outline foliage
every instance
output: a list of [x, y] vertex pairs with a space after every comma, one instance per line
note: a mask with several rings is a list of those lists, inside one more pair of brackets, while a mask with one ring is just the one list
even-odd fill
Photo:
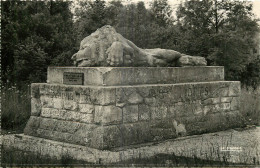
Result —
[[171, 23], [172, 21], [172, 11], [173, 11], [168, 3], [168, 1], [166, 0], [154, 0], [151, 4], [151, 12], [152, 14], [155, 19], [156, 23], [160, 25], [165, 27], [168, 24], [173, 24]]
[[67, 65], [71, 65], [68, 61], [75, 50], [74, 45], [75, 45], [72, 34], [72, 15], [69, 8], [70, 2], [55, 2], [51, 1], [45, 2], [39, 2], [33, 1], [29, 2], [21, 1], [2, 1], [2, 33], [2, 61], [2, 80], [4, 85], [8, 81], [13, 84], [15, 83], [20, 86], [24, 82], [28, 83], [35, 82], [42, 82], [46, 80], [46, 76], [47, 66], [60, 64]]
[[259, 86], [260, 80], [260, 58], [257, 59], [253, 62], [248, 64], [246, 68], [246, 72], [245, 70], [242, 74], [242, 84], [246, 87], [251, 87], [256, 90]]
[[76, 20], [74, 24], [74, 29], [76, 33], [77, 31], [77, 44], [85, 37], [89, 35], [97, 29], [105, 25], [107, 20], [107, 16], [106, 13], [107, 9], [105, 5], [105, 1], [101, 0], [89, 1], [81, 1], [79, 0], [77, 1], [78, 5], [75, 9], [75, 18]]
[[117, 18], [118, 22], [115, 26], [116, 30], [117, 29], [118, 33], [122, 34], [124, 37], [132, 41], [138, 46], [144, 48], [146, 48], [151, 42], [150, 38], [151, 34], [152, 22], [150, 22], [151, 18], [151, 14], [149, 12], [146, 8], [143, 2], [139, 2], [136, 6], [136, 4], [132, 4], [126, 5], [120, 9], [120, 12]]
[[19, 91], [17, 87], [16, 86], [6, 87], [2, 87], [1, 98], [2, 102], [1, 111], [1, 123], [2, 129], [4, 129], [10, 131], [16, 130], [21, 131], [23, 131], [23, 129], [30, 116], [31, 104], [30, 105], [31, 101], [30, 89], [28, 85], [23, 85], [23, 91]]
[[[257, 50], [259, 50], [259, 29], [256, 20], [252, 19], [253, 14], [252, 11], [252, 4], [247, 2], [235, 1], [228, 1], [206, 0], [200, 1], [190, 0], [179, 6], [177, 13], [178, 25], [183, 38], [179, 40], [180, 45], [179, 46], [181, 51], [193, 55], [200, 55], [206, 57], [209, 65], [218, 65], [225, 66], [226, 78], [228, 80], [239, 80], [243, 83], [256, 86], [260, 84], [259, 77], [260, 72], [258, 68], [256, 68], [259, 61], [257, 58]], [[248, 76], [248, 70], [255, 70]]]
[[260, 92], [256, 92], [256, 90], [255, 89], [251, 87], [246, 87], [248, 88], [243, 87], [241, 90], [241, 94], [240, 101], [241, 102], [240, 109], [241, 112], [246, 121], [246, 124], [249, 125], [259, 125], [260, 123]]

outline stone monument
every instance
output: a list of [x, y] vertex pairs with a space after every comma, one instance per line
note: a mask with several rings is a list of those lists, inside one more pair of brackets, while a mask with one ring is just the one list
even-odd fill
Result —
[[114, 28], [108, 25], [104, 26], [82, 40], [80, 44], [80, 50], [72, 56], [73, 61], [74, 59], [74, 64], [80, 67], [101, 66], [105, 67], [110, 66], [129, 66], [133, 67], [140, 66], [151, 67], [157, 66], [161, 67], [174, 66], [182, 66], [203, 65], [207, 64], [206, 60], [202, 57], [197, 57], [185, 55], [173, 50], [156, 48], [157, 49], [142, 49], [138, 47], [132, 42], [124, 38], [123, 36], [116, 32]]
[[[75, 159], [81, 159], [95, 162], [100, 158], [102, 151], [111, 151], [105, 156], [114, 161], [125, 159], [119, 154], [112, 155], [114, 150], [124, 152], [131, 148], [148, 143], [156, 143], [179, 137], [219, 131], [242, 126], [242, 121], [239, 109], [240, 82], [234, 81], [224, 81], [224, 68], [219, 66], [207, 66], [204, 58], [185, 55], [173, 50], [157, 49], [140, 49], [131, 42], [120, 35], [110, 26], [104, 26], [82, 40], [79, 51], [72, 58], [78, 67], [48, 67], [47, 83], [32, 83], [31, 88], [31, 116], [20, 139], [14, 137], [12, 141], [34, 142], [38, 144], [45, 142], [45, 147], [40, 148], [27, 146], [28, 150], [33, 151], [46, 150], [41, 153], [48, 155], [56, 156], [51, 146], [62, 144], [56, 152], [63, 149], [69, 152], [74, 151]], [[26, 148], [23, 146], [15, 145], [19, 148]], [[86, 151], [83, 155], [79, 150]]]

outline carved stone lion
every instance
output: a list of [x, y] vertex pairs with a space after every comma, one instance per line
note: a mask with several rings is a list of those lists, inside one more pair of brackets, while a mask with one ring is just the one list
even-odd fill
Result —
[[138, 47], [132, 42], [124, 38], [123, 36], [116, 32], [114, 28], [108, 25], [106, 25], [98, 29], [93, 33], [89, 36], [85, 37], [81, 42], [79, 51], [72, 56], [72, 61], [73, 59], [75, 65], [80, 67], [93, 66], [150, 66], [204, 66], [208, 63], [206, 61], [203, 57], [191, 56], [185, 55], [173, 50], [156, 48], [154, 49], [142, 49]]

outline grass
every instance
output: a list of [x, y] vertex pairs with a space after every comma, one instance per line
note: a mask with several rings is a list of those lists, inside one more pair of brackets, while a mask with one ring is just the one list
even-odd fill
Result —
[[233, 166], [238, 165], [232, 163], [216, 161], [208, 160], [203, 160], [196, 157], [190, 158], [177, 156], [173, 153], [174, 154], [159, 154], [147, 159], [132, 159], [113, 164], [106, 165], [90, 163], [82, 161], [73, 160], [72, 158], [68, 157], [64, 157], [59, 160], [47, 157], [44, 157], [27, 152], [15, 151], [7, 151], [3, 150], [2, 153], [2, 166], [6, 167], [13, 166], [28, 166], [32, 165], [37, 166], [37, 165], [42, 166], [80, 166], [84, 165], [89, 166], [107, 166], [124, 167], [129, 166], [133, 167], [134, 166], [163, 166], [161, 167], [170, 166], [189, 166], [187, 167], [196, 166]]
[[13, 86], [11, 87], [2, 87], [1, 102], [2, 107], [1, 112], [1, 125], [3, 130], [10, 132], [16, 131], [17, 132], [21, 132], [25, 126], [30, 116], [31, 107], [30, 94], [30, 88], [29, 86], [25, 86], [23, 90], [18, 90], [17, 87]]
[[254, 90], [251, 88], [243, 88], [241, 89], [240, 106], [240, 110], [244, 118], [247, 125], [260, 125], [260, 87], [258, 90]]
[[2, 162], [2, 166], [7, 167], [12, 166], [33, 165], [39, 165], [44, 166], [42, 165], [48, 166], [60, 165], [64, 166], [75, 165], [84, 164], [88, 164], [88, 163], [81, 161], [73, 160], [72, 158], [64, 156], [60, 160], [51, 158], [46, 156], [37, 155], [29, 152], [20, 151], [16, 150], [2, 150], [2, 151], [1, 155], [3, 156], [1, 162]]

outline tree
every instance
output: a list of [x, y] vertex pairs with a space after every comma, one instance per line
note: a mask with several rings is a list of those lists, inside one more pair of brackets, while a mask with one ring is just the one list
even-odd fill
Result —
[[106, 17], [107, 21], [106, 22], [108, 25], [115, 26], [118, 24], [118, 16], [120, 13], [120, 9], [123, 8], [123, 5], [121, 1], [117, 0], [113, 0], [109, 2], [106, 9]]
[[206, 57], [209, 65], [218, 65], [225, 66], [225, 75], [227, 80], [239, 80], [245, 83], [246, 79], [244, 73], [246, 72], [251, 64], [255, 62], [256, 58], [256, 51], [260, 41], [255, 38], [258, 37], [259, 30], [256, 21], [251, 17], [253, 16], [252, 9], [252, 4], [248, 2], [236, 1], [228, 1], [206, 0], [198, 1], [192, 0], [184, 3], [185, 4], [180, 5], [177, 12], [178, 24], [180, 32], [183, 36], [179, 40], [181, 51], [193, 55], [200, 55]]
[[148, 48], [152, 41], [151, 40], [151, 35], [152, 29], [151, 29], [153, 22], [151, 18], [151, 14], [149, 10], [147, 10], [143, 2], [139, 2], [136, 4], [130, 4], [123, 6], [120, 7], [119, 10], [120, 11], [116, 18], [117, 22], [115, 26], [117, 32], [121, 34], [126, 38], [132, 41], [138, 46], [142, 48]]
[[[2, 4], [1, 17], [2, 39], [1, 43], [2, 47], [1, 58], [2, 58], [1, 63], [2, 61], [1, 70], [2, 82], [4, 84], [11, 80], [12, 78], [8, 75], [11, 74], [14, 68], [13, 61], [14, 63], [14, 51], [16, 46], [19, 41], [19, 35], [20, 37], [19, 30], [21, 29], [19, 23], [18, 25], [18, 20], [22, 20], [24, 15], [19, 15], [19, 12], [24, 12], [20, 9], [24, 7], [23, 3], [19, 7], [17, 2], [13, 1], [9, 1], [5, 2], [1, 2]], [[26, 24], [25, 24], [21, 26], [26, 26]]]
[[154, 0], [151, 4], [151, 10], [152, 14], [154, 17], [158, 25], [159, 24], [161, 26], [166, 26], [167, 24], [171, 24], [172, 20], [171, 13], [172, 15], [172, 10], [167, 0]]
[[97, 29], [105, 25], [106, 25], [106, 8], [105, 1], [101, 0], [96, 0], [94, 1], [78, 1], [78, 7], [76, 7], [75, 12], [76, 21], [74, 24], [74, 30], [78, 33], [77, 35], [77, 39], [78, 43], [77, 44], [85, 37], [89, 35]]
[[244, 86], [250, 86], [254, 88], [252, 89], [257, 89], [259, 87], [260, 81], [260, 58], [257, 59], [253, 62], [248, 64], [246, 68], [246, 72], [245, 70], [242, 74], [242, 84], [246, 85]]
[[23, 83], [42, 82], [46, 80], [46, 76], [47, 66], [52, 65], [72, 65], [68, 61], [75, 51], [75, 43], [72, 34], [73, 34], [72, 27], [72, 15], [69, 8], [71, 3], [67, 2], [54, 2], [52, 1], [44, 2], [6, 1], [2, 3], [2, 40], [2, 82], [5, 84], [9, 81], [13, 84], [15, 83], [22, 86]]

